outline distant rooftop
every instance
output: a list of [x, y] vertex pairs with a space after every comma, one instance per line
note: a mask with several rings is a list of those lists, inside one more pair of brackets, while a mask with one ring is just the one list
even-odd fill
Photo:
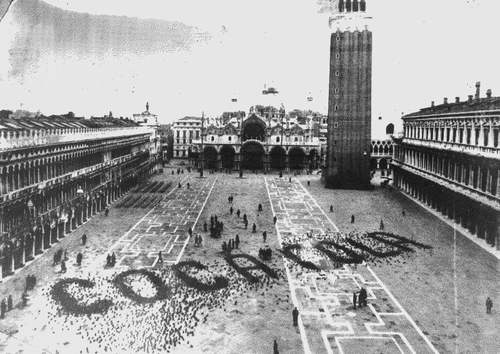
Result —
[[416, 112], [405, 115], [403, 118], [418, 118], [419, 116], [432, 115], [456, 113], [464, 113], [478, 111], [500, 110], [500, 97], [492, 97], [492, 93], [491, 90], [487, 90], [486, 97], [480, 97], [480, 84], [479, 81], [476, 85], [476, 95], [469, 95], [467, 101], [460, 101], [460, 97], [456, 97], [454, 102], [449, 102], [447, 97], [443, 99], [443, 103], [436, 105], [432, 101], [431, 106], [423, 108]]
[[8, 118], [4, 117], [0, 118], [0, 130], [10, 130], [14, 131], [21, 130], [39, 130], [62, 129], [102, 128], [113, 127], [124, 127], [137, 126], [136, 122], [126, 119], [122, 119], [110, 117], [93, 117], [89, 119], [65, 116], [48, 116], [30, 117]]

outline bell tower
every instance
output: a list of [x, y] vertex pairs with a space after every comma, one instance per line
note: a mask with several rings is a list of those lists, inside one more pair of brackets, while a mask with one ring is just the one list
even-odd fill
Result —
[[371, 19], [367, 12], [367, 5], [365, 0], [338, 0], [338, 5], [329, 20], [331, 30], [328, 117], [327, 150], [326, 167], [322, 175], [327, 188], [356, 189], [370, 189], [370, 172], [369, 168], [371, 139], [371, 88], [372, 66], [372, 33], [369, 26]]

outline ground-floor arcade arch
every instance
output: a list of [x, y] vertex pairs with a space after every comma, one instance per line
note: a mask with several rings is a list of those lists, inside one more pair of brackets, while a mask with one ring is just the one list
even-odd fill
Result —
[[263, 146], [258, 142], [254, 141], [251, 141], [244, 143], [241, 149], [242, 167], [245, 169], [256, 170], [260, 170], [264, 168], [264, 160], [265, 152]]
[[311, 149], [309, 152], [309, 168], [312, 169], [317, 169], [319, 168], [320, 160], [320, 156], [317, 150], [315, 149]]
[[289, 165], [290, 169], [303, 169], [305, 166], [305, 157], [306, 157], [305, 153], [303, 149], [298, 147], [294, 147], [289, 150], [288, 156], [289, 154]]
[[236, 153], [234, 148], [230, 145], [223, 145], [220, 151], [221, 160], [221, 164], [222, 168], [227, 170], [231, 170], [234, 168], [235, 164], [235, 157]]
[[270, 168], [273, 169], [281, 170], [285, 168], [286, 164], [286, 153], [282, 146], [276, 146], [271, 149], [269, 154], [270, 158]]
[[217, 167], [217, 155], [218, 157], [217, 151], [214, 147], [210, 146], [208, 146], [204, 148], [203, 153], [204, 167], [208, 169], [216, 169]]

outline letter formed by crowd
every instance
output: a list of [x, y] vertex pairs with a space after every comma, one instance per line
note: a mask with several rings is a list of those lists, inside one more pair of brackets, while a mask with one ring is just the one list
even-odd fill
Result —
[[[164, 299], [169, 298], [174, 288], [169, 285], [164, 283], [163, 279], [155, 274], [154, 272], [143, 269], [132, 269], [119, 273], [113, 278], [112, 282], [121, 292], [127, 298], [140, 302], [152, 302]], [[77, 278], [66, 278], [60, 280], [53, 285], [52, 292], [58, 295], [52, 297], [68, 312], [76, 315], [94, 313], [102, 313], [107, 311], [113, 304], [113, 300], [109, 299], [100, 299], [93, 302], [81, 302], [70, 294], [67, 289], [69, 285], [74, 285], [85, 288], [94, 288], [95, 284], [91, 281]], [[244, 253], [232, 254], [229, 252], [225, 252], [224, 257], [228, 264], [238, 273], [251, 283], [258, 282], [259, 278], [248, 271], [253, 270], [260, 270], [262, 273], [270, 278], [278, 279], [279, 275], [276, 271], [253, 256]], [[222, 276], [213, 275], [214, 282], [210, 283], [205, 283], [189, 275], [186, 270], [190, 267], [199, 270], [208, 270], [208, 267], [196, 261], [185, 261], [172, 266], [174, 273], [186, 286], [194, 288], [201, 291], [213, 291], [222, 289], [227, 287], [229, 283], [228, 279]], [[158, 290], [156, 295], [150, 298], [143, 297], [136, 293], [125, 281], [127, 277], [135, 274], [145, 275]], [[243, 266], [238, 264], [237, 259], [244, 259], [254, 264], [249, 266]], [[61, 264], [65, 271], [64, 259]], [[161, 252], [158, 256], [160, 262], [161, 260]], [[3, 306], [7, 307], [4, 300]]]

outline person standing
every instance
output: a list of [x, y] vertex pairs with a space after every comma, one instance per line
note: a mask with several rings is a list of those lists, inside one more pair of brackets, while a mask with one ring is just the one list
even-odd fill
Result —
[[492, 310], [493, 303], [490, 297], [487, 297], [486, 302], [486, 312], [487, 314], [491, 314], [491, 310]]
[[292, 312], [293, 326], [296, 327], [298, 326], [298, 320], [299, 312], [297, 308], [298, 307], [294, 307], [293, 311]]
[[356, 292], [353, 292], [353, 296], [352, 300], [353, 302], [353, 306], [354, 310], [356, 310], [357, 296]]
[[7, 301], [7, 311], [11, 311], [13, 307], [13, 304], [12, 295], [9, 294]]
[[278, 345], [276, 339], [274, 339], [273, 348], [273, 354], [279, 354]]
[[351, 215], [351, 223], [354, 223], [355, 221], [355, 216], [353, 215]]
[[277, 217], [275, 215], [273, 218], [273, 222], [275, 225], [277, 221]]
[[239, 248], [240, 238], [239, 240], [239, 236], [240, 235], [236, 234], [235, 241], [235, 248], [237, 249]]
[[82, 245], [85, 246], [87, 241], [87, 237], [85, 233], [84, 233], [81, 238], [82, 242]]
[[80, 266], [81, 266], [82, 259], [83, 257], [82, 253], [79, 252], [77, 255], [76, 260], [77, 265]]
[[267, 233], [265, 230], [262, 235], [263, 235], [263, 242], [266, 243], [267, 237]]

